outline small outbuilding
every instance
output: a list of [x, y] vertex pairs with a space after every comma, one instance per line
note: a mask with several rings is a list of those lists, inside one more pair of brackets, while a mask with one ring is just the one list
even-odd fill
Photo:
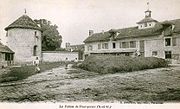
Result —
[[13, 65], [14, 61], [14, 53], [10, 48], [6, 46], [1, 43], [0, 44], [0, 67], [2, 68], [8, 66]]

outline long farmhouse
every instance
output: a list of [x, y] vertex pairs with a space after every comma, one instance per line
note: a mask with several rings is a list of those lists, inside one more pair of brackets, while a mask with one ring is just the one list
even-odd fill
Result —
[[151, 18], [151, 11], [148, 9], [145, 13], [145, 18], [138, 22], [137, 21], [137, 26], [133, 27], [118, 29], [112, 29], [108, 31], [99, 33], [95, 33], [93, 34], [91, 30], [89, 36], [89, 37], [84, 40], [85, 46], [85, 57], [92, 54], [112, 54], [119, 55], [134, 56], [134, 54], [139, 54], [140, 56], [149, 57], [156, 57], [170, 60], [171, 62], [178, 63], [180, 62], [180, 19], [166, 21], [160, 22]]

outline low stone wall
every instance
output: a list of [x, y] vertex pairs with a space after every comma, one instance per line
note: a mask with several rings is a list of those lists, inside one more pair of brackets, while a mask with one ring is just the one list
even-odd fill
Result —
[[45, 62], [54, 62], [65, 61], [66, 57], [68, 60], [69, 61], [73, 61], [77, 58], [78, 60], [78, 52], [72, 52], [58, 51], [43, 51], [42, 54], [42, 61]]

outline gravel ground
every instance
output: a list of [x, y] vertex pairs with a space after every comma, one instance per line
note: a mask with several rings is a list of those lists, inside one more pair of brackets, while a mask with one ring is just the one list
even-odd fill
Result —
[[171, 67], [146, 70], [133, 72], [121, 73], [101, 75], [93, 72], [84, 71], [79, 69], [74, 69], [72, 68], [66, 69], [63, 67], [56, 68], [51, 70], [34, 75], [26, 79], [20, 81], [4, 83], [0, 83], [0, 102], [26, 102], [49, 101], [55, 102], [59, 101], [61, 102], [72, 101], [86, 101], [121, 102], [154, 102], [158, 103], [167, 102], [180, 102], [180, 65]]

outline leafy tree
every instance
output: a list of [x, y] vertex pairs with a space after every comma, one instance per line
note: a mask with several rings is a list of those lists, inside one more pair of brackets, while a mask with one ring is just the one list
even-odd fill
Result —
[[38, 20], [34, 20], [36, 23], [40, 25], [42, 32], [42, 50], [45, 51], [49, 51], [47, 50], [51, 51], [55, 50], [59, 48], [61, 48], [62, 38], [62, 37], [59, 33], [57, 29], [59, 27], [56, 25], [52, 25], [51, 22], [45, 19], [42, 19]]

